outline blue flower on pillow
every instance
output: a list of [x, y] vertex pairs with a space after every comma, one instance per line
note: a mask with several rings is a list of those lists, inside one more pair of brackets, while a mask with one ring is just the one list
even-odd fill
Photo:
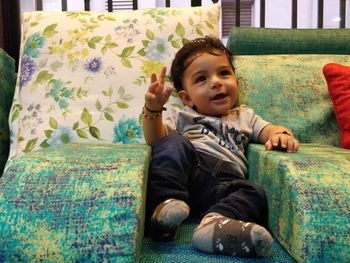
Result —
[[64, 83], [60, 80], [58, 80], [54, 79], [50, 81], [51, 87], [50, 85], [50, 89], [47, 95], [53, 98], [58, 104], [61, 110], [62, 109], [67, 109], [69, 106], [68, 100], [74, 98], [74, 90], [72, 89], [70, 89], [64, 86]]
[[113, 142], [116, 143], [120, 142], [125, 144], [132, 143], [139, 143], [143, 138], [143, 133], [141, 125], [137, 122], [135, 118], [132, 119], [122, 118], [114, 128], [114, 138]]
[[35, 63], [30, 56], [23, 56], [21, 60], [20, 71], [20, 89], [28, 83], [31, 79], [33, 75], [37, 68]]
[[49, 139], [48, 137], [47, 143], [51, 146], [58, 146], [60, 145], [69, 143], [73, 141], [74, 139], [73, 134], [72, 134], [70, 129], [66, 127], [61, 126], [57, 128], [59, 129], [54, 130], [54, 131]]
[[24, 52], [23, 50], [24, 55], [34, 58], [37, 58], [40, 54], [40, 53], [38, 49], [43, 47], [45, 43], [45, 38], [38, 33], [36, 33], [32, 35], [28, 37], [28, 38], [24, 45]]
[[167, 43], [164, 39], [158, 38], [156, 38], [152, 40], [145, 49], [146, 56], [149, 60], [158, 61], [162, 61], [168, 58], [170, 55], [169, 49]]
[[96, 57], [88, 61], [84, 64], [84, 69], [88, 71], [89, 72], [96, 73], [100, 72], [100, 71], [102, 67], [102, 62], [101, 58], [96, 58]]

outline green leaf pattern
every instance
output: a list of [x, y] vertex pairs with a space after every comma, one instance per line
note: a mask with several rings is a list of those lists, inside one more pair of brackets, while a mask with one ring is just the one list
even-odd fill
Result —
[[[23, 29], [19, 70], [15, 94], [10, 119], [11, 139], [10, 159], [38, 149], [75, 142], [84, 143], [126, 143], [130, 142], [144, 143], [140, 114], [144, 101], [144, 94], [149, 84], [151, 73], [158, 73], [164, 64], [170, 69], [172, 58], [176, 52], [186, 41], [206, 35], [219, 36], [219, 28], [220, 4], [214, 4], [206, 7], [182, 8], [158, 8], [112, 13], [84, 12], [30, 12], [23, 14], [22, 21]], [[175, 93], [169, 101], [168, 106], [181, 104]]]

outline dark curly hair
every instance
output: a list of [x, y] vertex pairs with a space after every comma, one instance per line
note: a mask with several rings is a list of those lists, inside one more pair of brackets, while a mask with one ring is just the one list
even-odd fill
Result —
[[193, 58], [200, 54], [207, 53], [213, 55], [219, 56], [224, 54], [228, 58], [234, 72], [235, 70], [232, 64], [232, 60], [233, 56], [232, 52], [225, 47], [221, 40], [210, 36], [207, 36], [202, 38], [198, 38], [187, 43], [177, 52], [171, 66], [170, 74], [171, 80], [173, 85], [177, 91], [183, 90], [182, 79], [183, 81], [183, 76], [184, 72], [189, 64], [190, 63], [186, 63], [189, 58]]

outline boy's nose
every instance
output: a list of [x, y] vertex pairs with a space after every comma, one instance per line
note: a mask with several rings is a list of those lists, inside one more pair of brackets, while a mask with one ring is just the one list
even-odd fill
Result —
[[210, 87], [212, 88], [216, 88], [221, 86], [221, 79], [217, 76], [215, 75], [211, 77], [210, 83]]

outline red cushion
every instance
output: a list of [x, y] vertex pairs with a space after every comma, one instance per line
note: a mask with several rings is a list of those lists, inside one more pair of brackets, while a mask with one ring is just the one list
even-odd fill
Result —
[[331, 100], [332, 100], [333, 106], [337, 121], [340, 130], [341, 140], [341, 145], [343, 148], [350, 149], [350, 67], [334, 63], [330, 63], [325, 65], [323, 69], [323, 73], [326, 79]]

